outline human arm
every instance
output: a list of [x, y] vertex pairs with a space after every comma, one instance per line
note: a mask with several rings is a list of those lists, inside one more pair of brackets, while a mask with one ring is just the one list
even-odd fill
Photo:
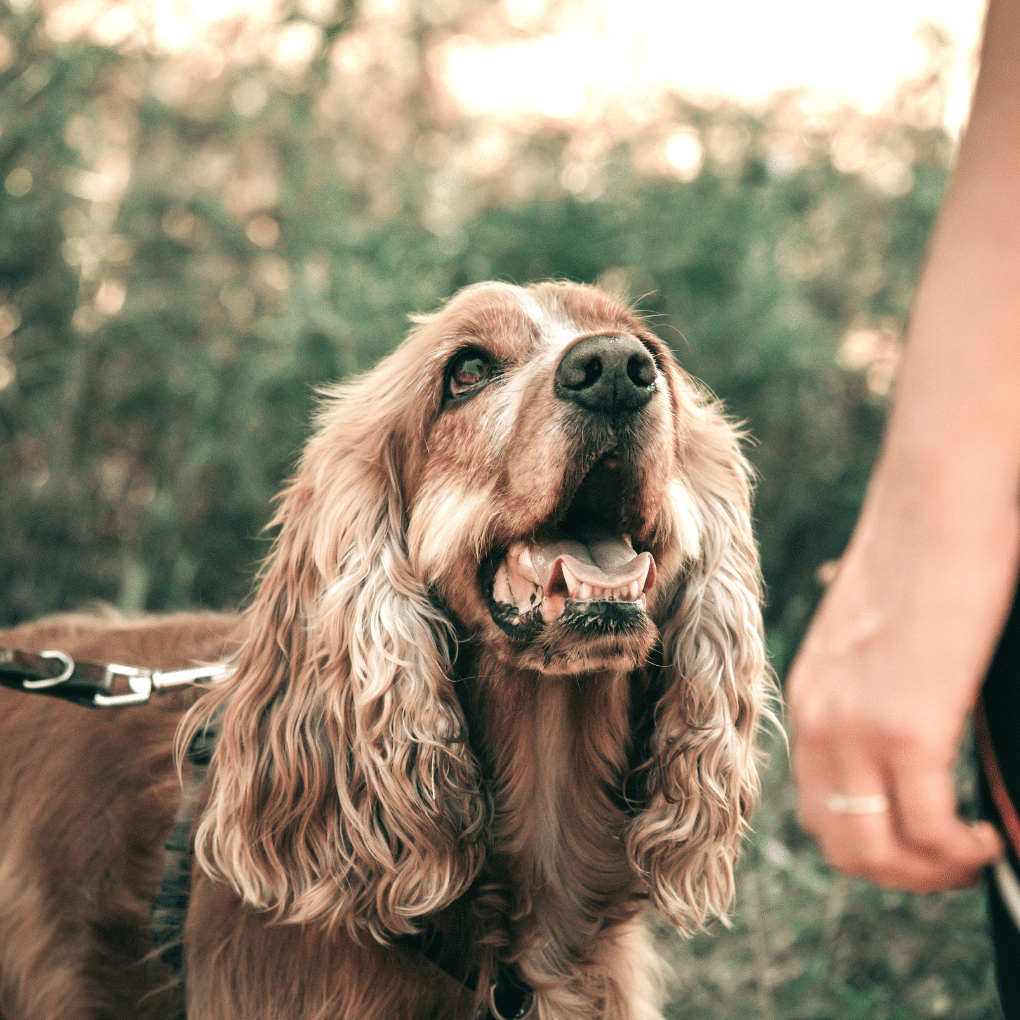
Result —
[[[835, 581], [819, 609], [787, 681], [793, 736], [793, 760], [802, 820], [834, 867], [889, 885], [924, 891], [968, 884], [1003, 848], [987, 822], [969, 826], [957, 817], [953, 770], [959, 744], [1013, 594], [1020, 554], [1020, 14], [1013, 0], [990, 0], [979, 76], [968, 128], [913, 306], [905, 354], [882, 449], [859, 520]], [[866, 814], [835, 813], [826, 804], [833, 793], [888, 796], [890, 811]]]

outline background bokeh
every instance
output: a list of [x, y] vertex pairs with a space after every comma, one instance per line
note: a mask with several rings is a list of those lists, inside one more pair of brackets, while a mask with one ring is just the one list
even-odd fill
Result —
[[[705, 380], [748, 429], [758, 480], [757, 524], [768, 586], [767, 633], [776, 669], [782, 675], [851, 529], [878, 441], [913, 287], [955, 150], [946, 122], [954, 44], [934, 23], [918, 29], [922, 58], [880, 106], [869, 111], [793, 89], [756, 104], [684, 95], [666, 85], [571, 106], [493, 113], [464, 102], [458, 89], [479, 44], [535, 42], [585, 10], [582, 2], [280, 0], [252, 2], [0, 2], [0, 625], [100, 601], [130, 612], [242, 605], [263, 551], [271, 502], [306, 435], [316, 386], [369, 366], [405, 334], [408, 313], [433, 308], [459, 287], [481, 279], [599, 281], [627, 290], [688, 369]], [[871, 889], [829, 873], [796, 827], [781, 744], [741, 875], [741, 899], [734, 925], [682, 943], [663, 933], [679, 975], [669, 1017], [995, 1017], [996, 1013], [978, 892], [923, 898]]]

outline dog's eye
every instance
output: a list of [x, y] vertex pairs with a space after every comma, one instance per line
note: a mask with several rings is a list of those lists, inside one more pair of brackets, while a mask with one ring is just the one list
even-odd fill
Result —
[[492, 360], [486, 353], [475, 350], [468, 350], [457, 355], [450, 364], [447, 380], [447, 397], [457, 397], [463, 395], [487, 382], [494, 375], [494, 365]]

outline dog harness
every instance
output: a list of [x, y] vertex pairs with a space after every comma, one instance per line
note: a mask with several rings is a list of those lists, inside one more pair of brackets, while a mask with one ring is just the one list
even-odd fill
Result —
[[[218, 730], [214, 724], [197, 733], [188, 748], [187, 755], [192, 767], [173, 826], [165, 844], [163, 875], [159, 892], [153, 901], [151, 912], [152, 938], [162, 960], [184, 980], [183, 936], [190, 892], [192, 861], [191, 834], [195, 815], [199, 805], [205, 776], [218, 735]], [[488, 1002], [479, 1020], [526, 1020], [534, 1012], [535, 1000], [533, 990], [518, 979], [510, 969], [500, 964], [497, 981], [491, 988]], [[453, 973], [439, 961], [438, 946], [419, 935], [406, 940], [405, 945], [416, 950], [448, 976], [472, 992], [477, 989], [477, 969], [463, 977]]]
[[[36, 653], [0, 646], [0, 684], [13, 690], [52, 696], [85, 707], [120, 707], [145, 704], [153, 695], [184, 686], [200, 685], [227, 676], [233, 670], [229, 663], [165, 671], [138, 667], [73, 660], [63, 651], [49, 650]], [[218, 734], [215, 724], [198, 732], [187, 749], [187, 756], [192, 766], [175, 820], [164, 847], [164, 868], [160, 889], [151, 906], [152, 940], [162, 960], [184, 980], [183, 935], [190, 894], [192, 858], [191, 831]], [[479, 1020], [526, 1020], [534, 1014], [536, 1002], [533, 990], [502, 963]], [[477, 989], [478, 973], [468, 974], [466, 978], [452, 973], [439, 962], [435, 945], [419, 935], [406, 942], [451, 978], [473, 992]]]

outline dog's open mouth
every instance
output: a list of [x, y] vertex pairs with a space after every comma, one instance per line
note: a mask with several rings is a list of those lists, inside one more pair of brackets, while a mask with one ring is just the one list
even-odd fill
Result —
[[656, 583], [656, 564], [650, 552], [636, 550], [623, 525], [626, 484], [612, 458], [601, 460], [578, 489], [560, 525], [539, 529], [535, 535], [512, 542], [501, 557], [491, 560], [485, 572], [492, 618], [512, 637], [526, 639], [558, 620], [573, 629], [590, 633], [625, 630], [644, 616], [645, 595]]
[[516, 623], [526, 614], [537, 612], [544, 623], [549, 624], [564, 615], [568, 601], [590, 602], [641, 603], [645, 594], [655, 583], [655, 564], [650, 552], [635, 553], [628, 536], [598, 529], [567, 534], [554, 532], [546, 538], [513, 543], [495, 572], [492, 591], [493, 600], [502, 607], [511, 607], [517, 611], [508, 622]]

